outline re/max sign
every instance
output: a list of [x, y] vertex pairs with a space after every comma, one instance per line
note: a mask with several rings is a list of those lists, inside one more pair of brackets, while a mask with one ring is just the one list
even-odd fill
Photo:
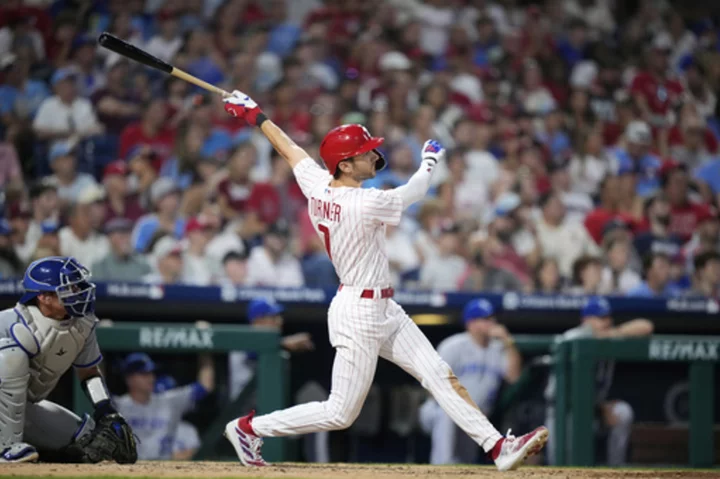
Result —
[[139, 339], [140, 347], [163, 348], [179, 348], [208, 349], [213, 347], [213, 332], [210, 330], [202, 330], [185, 328], [144, 327], [140, 329]]
[[652, 339], [649, 345], [649, 359], [654, 360], [678, 360], [693, 361], [697, 360], [704, 361], [718, 361], [718, 349], [720, 343], [700, 340], [662, 340]]

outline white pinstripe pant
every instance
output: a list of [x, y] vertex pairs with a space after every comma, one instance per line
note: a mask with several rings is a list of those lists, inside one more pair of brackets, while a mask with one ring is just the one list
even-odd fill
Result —
[[471, 400], [450, 369], [433, 348], [430, 342], [399, 305], [391, 299], [360, 299], [360, 289], [344, 286], [333, 299], [328, 312], [329, 339], [336, 352], [332, 374], [331, 393], [327, 401], [307, 403], [254, 418], [252, 423], [254, 431], [262, 438], [312, 433], [320, 431], [344, 429], [350, 426], [358, 416], [372, 383], [376, 368], [378, 356], [395, 363], [418, 380], [433, 396], [455, 423], [486, 451], [490, 451], [501, 435]]

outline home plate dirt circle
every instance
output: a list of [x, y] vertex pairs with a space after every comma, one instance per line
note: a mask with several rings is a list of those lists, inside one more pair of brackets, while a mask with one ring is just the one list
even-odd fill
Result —
[[528, 467], [509, 473], [501, 473], [490, 467], [466, 466], [433, 466], [423, 465], [323, 464], [281, 463], [262, 468], [246, 468], [235, 462], [189, 462], [143, 461], [133, 465], [120, 465], [107, 463], [94, 465], [60, 464], [4, 464], [0, 466], [0, 477], [40, 476], [47, 477], [115, 477], [134, 478], [138, 477], [179, 478], [253, 478], [352, 479], [467, 478], [530, 478], [534, 479], [553, 478], [571, 479], [584, 478], [608, 478], [627, 477], [640, 479], [669, 478], [720, 478], [720, 471], [615, 469], [591, 469]]

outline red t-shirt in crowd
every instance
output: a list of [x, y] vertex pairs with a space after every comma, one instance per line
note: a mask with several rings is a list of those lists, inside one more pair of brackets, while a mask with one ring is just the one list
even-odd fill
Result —
[[641, 72], [633, 80], [631, 86], [631, 92], [634, 94], [642, 94], [646, 99], [649, 107], [652, 112], [656, 114], [666, 114], [669, 108], [678, 102], [679, 98], [683, 91], [683, 86], [679, 81], [672, 79], [660, 79], [648, 72]]
[[274, 187], [268, 183], [254, 183], [246, 185], [233, 184], [230, 179], [226, 178], [219, 183], [218, 188], [219, 195], [225, 198], [232, 209], [239, 212], [253, 212], [257, 213], [260, 220], [267, 224], [275, 223], [279, 218], [281, 214], [282, 208], [280, 196]]
[[702, 220], [706, 219], [712, 215], [711, 208], [706, 204], [688, 202], [682, 205], [671, 206], [669, 232], [678, 236], [683, 242], [687, 242], [691, 237], [698, 224]]
[[[718, 152], [718, 147], [719, 145], [718, 140], [710, 129], [706, 128], [703, 133], [705, 146], [707, 151], [714, 154]], [[669, 146], [673, 146], [682, 145], [684, 142], [684, 136], [682, 130], [676, 125], [669, 130], [668, 137], [668, 142]]]
[[635, 229], [636, 225], [636, 222], [634, 218], [626, 213], [610, 211], [602, 207], [598, 207], [589, 213], [586, 217], [584, 223], [586, 229], [595, 242], [599, 244], [601, 243], [603, 230], [606, 224], [610, 221], [616, 219], [622, 220], [632, 228]]
[[140, 204], [139, 199], [136, 195], [131, 195], [125, 198], [124, 209], [122, 212], [116, 212], [111, 206], [109, 201], [107, 199], [105, 202], [106, 213], [105, 220], [107, 222], [115, 218], [125, 218], [131, 220], [133, 223], [146, 213]]
[[155, 136], [148, 136], [143, 132], [140, 121], [126, 127], [122, 132], [120, 137], [119, 154], [121, 159], [125, 159], [129, 152], [136, 146], [147, 145], [151, 147], [155, 151], [159, 158], [161, 163], [171, 156], [173, 149], [175, 138], [175, 130], [168, 128], [160, 130]]

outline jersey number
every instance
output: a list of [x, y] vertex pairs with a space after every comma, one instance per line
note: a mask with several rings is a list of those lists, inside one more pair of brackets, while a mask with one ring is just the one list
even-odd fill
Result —
[[318, 224], [318, 230], [323, 234], [325, 248], [327, 252], [330, 259], [332, 260], [330, 241], [330, 232], [327, 226], [326, 226], [322, 224]]

